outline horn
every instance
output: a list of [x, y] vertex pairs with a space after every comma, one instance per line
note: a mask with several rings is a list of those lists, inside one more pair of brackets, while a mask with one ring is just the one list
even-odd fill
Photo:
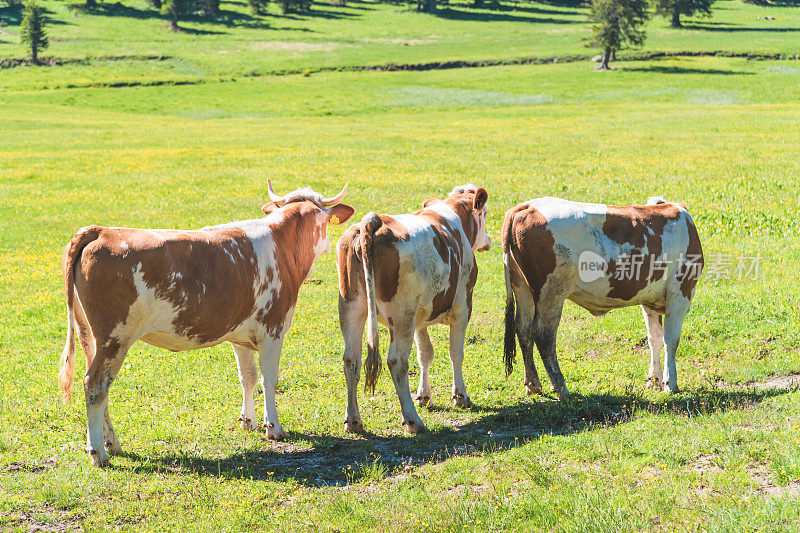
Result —
[[343, 199], [346, 193], [348, 186], [347, 182], [339, 194], [334, 197], [330, 198], [323, 198], [321, 202], [323, 206], [329, 207], [330, 206], [334, 206], [340, 203]]
[[268, 178], [268, 191], [270, 199], [275, 203], [280, 206], [285, 202], [285, 196], [280, 196], [275, 193], [272, 187], [270, 180]]

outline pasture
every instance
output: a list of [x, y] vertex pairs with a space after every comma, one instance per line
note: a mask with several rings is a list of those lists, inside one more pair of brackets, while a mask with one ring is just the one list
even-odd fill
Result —
[[[95, 529], [519, 531], [800, 530], [800, 393], [791, 386], [800, 371], [800, 158], [796, 157], [800, 128], [800, 61], [686, 56], [616, 63], [616, 72], [597, 73], [590, 62], [406, 72], [326, 72], [270, 76], [269, 72], [372, 64], [592, 54], [579, 43], [587, 29], [581, 9], [547, 4], [519, 4], [515, 17], [547, 17], [570, 22], [512, 20], [508, 10], [478, 10], [449, 6], [453, 12], [486, 13], [483, 21], [419, 15], [402, 6], [363, 4], [318, 7], [332, 16], [263, 17], [268, 28], [186, 23], [187, 27], [220, 32], [168, 34], [153, 17], [113, 18], [118, 31], [129, 25], [125, 54], [149, 55], [160, 38], [165, 60], [100, 58], [120, 54], [105, 33], [114, 30], [101, 15], [72, 16], [59, 2], [45, 2], [67, 37], [44, 54], [82, 60], [58, 67], [0, 69], [0, 471], [0, 528], [25, 531], [34, 527]], [[174, 354], [139, 342], [133, 347], [110, 393], [110, 409], [124, 451], [107, 469], [92, 468], [84, 451], [86, 414], [82, 399], [63, 405], [56, 387], [57, 364], [67, 330], [60, 267], [62, 249], [77, 228], [87, 224], [188, 228], [258, 217], [269, 177], [280, 194], [305, 184], [329, 196], [348, 182], [356, 222], [367, 212], [405, 213], [467, 181], [487, 188], [492, 250], [476, 256], [480, 270], [463, 369], [474, 410], [454, 409], [449, 399], [451, 373], [444, 328], [430, 328], [436, 354], [432, 369], [432, 408], [419, 411], [430, 432], [412, 438], [403, 434], [394, 387], [384, 370], [375, 396], [360, 396], [365, 435], [344, 433], [345, 392], [334, 255], [323, 255], [302, 294], [281, 358], [278, 409], [290, 439], [280, 444], [237, 428], [241, 393], [230, 346]], [[572, 398], [526, 397], [520, 364], [507, 381], [501, 364], [505, 288], [499, 235], [504, 210], [528, 198], [547, 195], [614, 204], [642, 203], [654, 193], [686, 203], [697, 225], [707, 261], [721, 267], [702, 276], [677, 354], [679, 394], [669, 395], [644, 389], [649, 357], [640, 309], [631, 307], [596, 318], [568, 303], [559, 333], [559, 357]], [[730, 50], [755, 53], [799, 53], [793, 31], [670, 30], [657, 18], [646, 50]], [[721, 1], [708, 27], [759, 28], [758, 14], [778, 12], [774, 25], [789, 28], [798, 21], [797, 8], [767, 8]], [[256, 40], [296, 44], [237, 53], [229, 62], [211, 50], [238, 49]], [[758, 258], [758, 275], [735, 276], [738, 259]], [[0, 58], [21, 55], [10, 35], [0, 35]], [[388, 46], [395, 39], [421, 39], [437, 34], [435, 42]], [[225, 8], [244, 16], [246, 7], [226, 2]], [[411, 21], [387, 24], [376, 13]], [[78, 351], [76, 387], [85, 367]], [[114, 81], [140, 84], [132, 87], [103, 87]], [[331, 227], [332, 242], [345, 229]]]

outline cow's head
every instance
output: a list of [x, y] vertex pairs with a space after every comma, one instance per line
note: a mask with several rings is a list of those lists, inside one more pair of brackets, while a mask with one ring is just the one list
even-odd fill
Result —
[[475, 221], [475, 230], [473, 246], [473, 251], [489, 251], [491, 244], [491, 240], [486, 231], [486, 215], [488, 211], [486, 204], [488, 197], [488, 193], [484, 188], [476, 186], [472, 184], [466, 184], [454, 188], [447, 199], [457, 198], [467, 203], [471, 208], [470, 216]]
[[298, 227], [298, 240], [310, 235], [314, 242], [312, 244], [316, 258], [323, 254], [330, 251], [330, 241], [327, 234], [328, 224], [342, 224], [351, 218], [355, 211], [352, 206], [340, 203], [346, 194], [347, 184], [337, 196], [326, 198], [308, 188], [298, 189], [284, 196], [276, 195], [268, 179], [268, 190], [271, 201], [262, 207], [262, 211], [267, 215], [281, 215], [286, 219], [296, 219], [303, 227]]

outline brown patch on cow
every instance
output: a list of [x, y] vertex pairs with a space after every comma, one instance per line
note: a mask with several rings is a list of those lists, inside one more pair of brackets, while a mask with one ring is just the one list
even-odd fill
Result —
[[680, 285], [680, 289], [685, 298], [691, 300], [693, 290], [697, 283], [699, 275], [704, 264], [704, 260], [702, 248], [697, 230], [695, 226], [691, 221], [687, 220], [687, 227], [689, 238], [686, 254], [688, 259], [692, 260], [694, 264], [699, 265], [696, 270], [697, 276], [693, 276], [694, 270], [683, 277]]
[[445, 201], [448, 205], [458, 216], [461, 222], [462, 227], [469, 243], [471, 247], [474, 246], [477, 236], [478, 227], [473, 214], [473, 210], [474, 193], [464, 193], [448, 197]]
[[382, 224], [374, 230], [372, 245], [374, 275], [377, 299], [387, 302], [393, 299], [398, 289], [400, 266], [400, 258], [396, 243], [400, 241], [408, 241], [409, 237], [408, 230], [398, 222], [395, 218], [388, 215], [377, 215]]
[[109, 340], [112, 332], [117, 325], [124, 323], [128, 316], [130, 308], [138, 298], [138, 293], [133, 281], [133, 271], [138, 260], [120, 246], [124, 240], [120, 235], [133, 230], [97, 227], [97, 238], [85, 246], [75, 268], [74, 286], [83, 309], [97, 343], [96, 347], [99, 352]]
[[155, 290], [156, 297], [171, 303], [178, 312], [172, 324], [176, 333], [203, 344], [215, 341], [232, 331], [252, 314], [255, 309], [254, 285], [259, 275], [256, 257], [252, 242], [240, 228], [222, 228], [189, 232], [175, 232], [168, 241], [169, 246], [152, 249], [135, 254], [141, 266], [144, 283]]
[[337, 248], [337, 266], [339, 282], [339, 291], [340, 297], [347, 301], [354, 301], [365, 286], [363, 264], [360, 257], [358, 244], [361, 233], [360, 225], [354, 225], [347, 229], [340, 239]]
[[473, 297], [474, 286], [476, 285], [478, 273], [478, 268], [476, 263], [473, 264], [468, 280], [466, 290], [467, 290], [466, 297], [467, 304], [468, 310], [468, 318], [471, 317]]
[[503, 250], [510, 254], [521, 270], [526, 282], [534, 297], [534, 301], [538, 302], [542, 288], [548, 277], [556, 268], [555, 240], [550, 230], [546, 228], [547, 221], [543, 214], [531, 206], [521, 204], [508, 211], [504, 218], [502, 233], [502, 240]]
[[[678, 220], [681, 212], [676, 206], [666, 203], [646, 206], [609, 206], [602, 230], [607, 237], [618, 244], [628, 243], [640, 249], [644, 248], [644, 252], [638, 251], [630, 254], [630, 260], [639, 266], [636, 275], [627, 275], [619, 277], [610, 276], [610, 290], [606, 296], [630, 301], [650, 282], [660, 279], [664, 274], [663, 270], [652, 267], [653, 258], [660, 258], [663, 251], [662, 241], [663, 231], [668, 223]], [[616, 260], [609, 260], [607, 273], [611, 274], [617, 271], [618, 266]]]
[[[429, 320], [433, 320], [449, 311], [452, 307], [455, 297], [457, 291], [460, 271], [460, 262], [455, 254], [455, 250], [451, 245], [443, 251], [437, 245], [437, 250], [442, 258], [443, 262], [449, 266], [450, 270], [448, 281], [448, 286], [443, 290], [434, 296]], [[439, 239], [434, 238], [434, 244]]]
[[[283, 218], [271, 227], [276, 250], [275, 259], [277, 264], [278, 292], [265, 309], [259, 309], [255, 319], [265, 326], [270, 336], [276, 339], [281, 335], [288, 312], [296, 305], [300, 288], [312, 268], [315, 257], [314, 250], [316, 243], [322, 238], [326, 228], [318, 223], [316, 215], [321, 209], [311, 202], [291, 202], [281, 209]], [[264, 290], [271, 280], [264, 278], [261, 283]]]

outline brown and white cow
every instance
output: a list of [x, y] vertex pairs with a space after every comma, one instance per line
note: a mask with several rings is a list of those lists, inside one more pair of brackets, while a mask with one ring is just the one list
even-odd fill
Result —
[[478, 276], [474, 251], [489, 250], [490, 240], [485, 230], [487, 191], [472, 184], [454, 188], [445, 200], [432, 199], [425, 202], [422, 209], [414, 213], [393, 216], [368, 213], [360, 223], [349, 228], [337, 243], [340, 324], [345, 343], [344, 370], [348, 391], [348, 399], [345, 424], [348, 431], [360, 431], [362, 426], [357, 400], [357, 388], [361, 370], [362, 343], [365, 321], [368, 326], [365, 390], [374, 390], [381, 367], [378, 339], [378, 319], [388, 325], [391, 339], [387, 356], [387, 364], [400, 401], [403, 423], [411, 434], [424, 431], [425, 427], [415, 408], [409, 389], [408, 362], [412, 341], [416, 340], [418, 361], [421, 371], [416, 399], [420, 406], [428, 405], [431, 394], [429, 371], [434, 353], [427, 329], [432, 324], [450, 325], [450, 356], [453, 368], [453, 384], [452, 397], [456, 406], [468, 407], [472, 406], [462, 376], [465, 335], [472, 308], [472, 293]]
[[279, 422], [275, 399], [280, 351], [294, 312], [300, 286], [309, 274], [316, 259], [331, 248], [327, 234], [328, 224], [346, 222], [354, 212], [353, 207], [341, 203], [347, 186], [334, 198], [325, 198], [309, 189], [301, 189], [279, 198], [269, 185], [270, 202], [263, 206], [264, 218], [190, 230], [156, 230], [90, 226], [80, 229], [67, 246], [63, 258], [63, 275], [67, 298], [68, 334], [60, 365], [59, 384], [66, 401], [70, 396], [74, 374], [75, 324], [87, 361], [87, 372], [83, 382], [88, 418], [87, 449], [95, 466], [107, 465], [108, 455], [122, 452], [107, 410], [108, 392], [131, 345], [138, 340], [175, 352], [212, 346], [226, 341], [233, 344], [243, 395], [240, 423], [245, 430], [257, 428], [253, 397], [258, 375], [253, 354], [258, 350], [264, 395], [264, 419], [269, 438], [283, 439], [286, 435]]
[[[570, 299], [597, 317], [615, 308], [642, 305], [651, 353], [648, 386], [678, 392], [675, 357], [683, 321], [689, 310], [694, 289], [703, 266], [703, 254], [696, 227], [684, 204], [667, 202], [660, 198], [651, 198], [645, 206], [637, 205], [621, 207], [575, 202], [549, 197], [528, 201], [507, 211], [502, 230], [502, 239], [507, 297], [506, 304], [504, 357], [507, 375], [511, 374], [516, 351], [515, 330], [521, 347], [525, 369], [524, 381], [528, 394], [541, 393], [541, 386], [533, 359], [533, 344], [537, 346], [554, 391], [564, 398], [568, 392], [556, 355], [556, 334], [565, 300]], [[659, 356], [666, 343], [666, 359], [663, 375]]]

